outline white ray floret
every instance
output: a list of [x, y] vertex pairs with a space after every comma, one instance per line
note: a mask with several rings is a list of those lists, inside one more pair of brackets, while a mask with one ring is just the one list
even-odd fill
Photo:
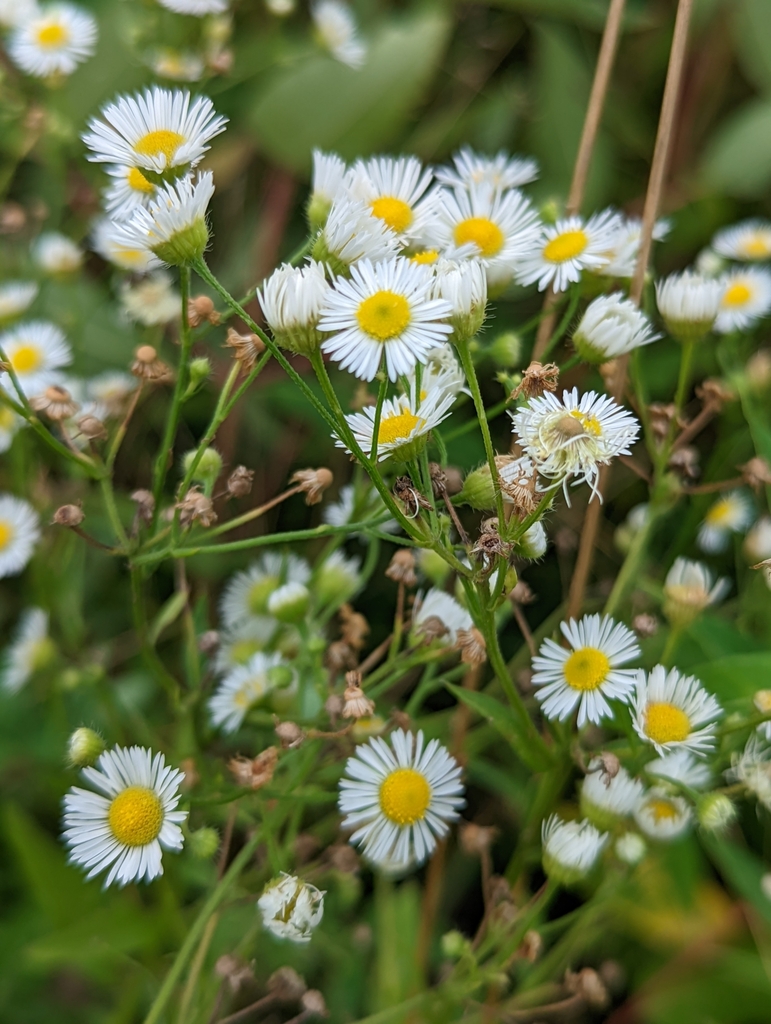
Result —
[[610, 295], [598, 297], [589, 304], [573, 334], [572, 341], [579, 355], [588, 362], [599, 363], [611, 360], [653, 342], [662, 336], [655, 331], [648, 319], [631, 300], [624, 297], [622, 293], [617, 292]]
[[720, 311], [722, 298], [726, 287], [723, 280], [705, 277], [689, 270], [670, 275], [656, 284], [656, 296], [658, 308], [670, 333], [679, 341], [698, 341], [711, 330]]
[[211, 100], [206, 97], [192, 98], [186, 90], [169, 90], [155, 86], [132, 96], [122, 96], [102, 109], [101, 119], [93, 119], [89, 124], [90, 131], [82, 138], [91, 151], [89, 160], [139, 168], [161, 174], [172, 168], [191, 168], [197, 165], [209, 148], [210, 141], [225, 129], [227, 119], [216, 114]]
[[367, 160], [358, 160], [351, 170], [349, 187], [352, 195], [366, 203], [372, 216], [381, 220], [404, 241], [421, 235], [432, 213], [433, 199], [425, 195], [432, 181], [431, 170], [424, 170], [419, 159], [411, 157], [374, 157]]
[[[365, 521], [385, 514], [386, 509], [381, 497], [375, 488], [369, 488], [364, 491], [358, 490], [352, 485], [344, 485], [340, 490], [337, 502], [331, 503], [324, 508], [322, 515], [323, 521], [329, 525], [336, 526], [341, 526], [360, 521]], [[389, 532], [398, 532], [399, 526], [394, 519], [388, 519], [377, 526], [379, 530]]]
[[45, 232], [38, 237], [32, 247], [32, 257], [35, 263], [44, 271], [52, 275], [63, 275], [73, 273], [81, 267], [83, 260], [83, 251], [76, 243], [66, 236], [57, 232]]
[[330, 286], [326, 279], [323, 266], [312, 260], [307, 265], [296, 268], [286, 263], [273, 272], [257, 295], [267, 322], [278, 344], [292, 351], [308, 355], [318, 349], [322, 339], [318, 326], [320, 317], [330, 294]]
[[728, 545], [732, 533], [743, 533], [749, 526], [756, 515], [751, 499], [744, 491], [734, 490], [722, 496], [709, 508], [699, 528], [697, 540], [699, 546], [704, 552], [715, 553], [723, 551]]
[[26, 311], [36, 298], [39, 288], [37, 282], [8, 281], [0, 285], [0, 322], [12, 320]]
[[536, 284], [541, 292], [550, 286], [557, 292], [565, 291], [571, 283], [579, 282], [583, 270], [599, 272], [609, 263], [607, 254], [619, 229], [619, 216], [612, 209], [593, 215], [587, 222], [577, 216], [562, 219], [552, 226], [543, 227], [530, 246], [526, 255], [517, 261], [516, 280], [523, 285]]
[[381, 219], [373, 217], [365, 203], [343, 194], [333, 202], [323, 226], [314, 244], [312, 251], [313, 257], [321, 263], [328, 264], [334, 273], [348, 273], [351, 266], [364, 259], [374, 262], [391, 259], [397, 255], [400, 247], [398, 237]]
[[733, 269], [721, 279], [725, 287], [714, 329], [719, 333], [727, 333], [749, 328], [758, 320], [768, 315], [771, 310], [771, 272], [765, 268], [749, 267]]
[[771, 557], [771, 516], [761, 516], [748, 531], [743, 543], [743, 549], [749, 563], [753, 565]]
[[324, 892], [297, 877], [281, 872], [280, 876], [268, 883], [257, 903], [264, 927], [279, 938], [286, 939], [296, 943], [306, 943], [310, 941], [313, 931], [323, 917], [324, 903]]
[[101, 754], [96, 767], [86, 767], [81, 775], [97, 792], [74, 786], [64, 798], [63, 840], [69, 849], [69, 860], [85, 869], [89, 879], [107, 870], [104, 888], [115, 882], [121, 886], [133, 881], [150, 881], [163, 873], [162, 850], [181, 850], [184, 840], [180, 824], [187, 818], [187, 812], [177, 811], [180, 785], [185, 773], [166, 765], [163, 755], [135, 745], [130, 748], [117, 747]]
[[104, 408], [107, 417], [119, 417], [125, 412], [127, 403], [138, 386], [138, 381], [133, 375], [117, 370], [108, 370], [88, 380], [86, 388], [87, 399], [98, 404]]
[[730, 589], [730, 582], [726, 577], [715, 580], [712, 573], [704, 563], [678, 557], [667, 574], [664, 583], [664, 611], [668, 618], [681, 623], [689, 622], [704, 609], [720, 602]]
[[413, 613], [412, 626], [413, 632], [418, 635], [423, 633], [429, 619], [438, 619], [446, 632], [437, 638], [440, 644], [452, 647], [456, 645], [458, 631], [469, 630], [473, 627], [473, 620], [469, 612], [450, 595], [436, 588], [432, 588], [424, 595], [418, 595]]
[[311, 14], [318, 39], [322, 46], [338, 61], [354, 69], [361, 67], [365, 62], [368, 48], [359, 35], [357, 24], [351, 8], [341, 0], [316, 0], [311, 6]]
[[39, 10], [37, 0], [0, 0], [0, 27], [5, 28], [12, 28], [27, 21], [35, 15]]
[[681, 784], [695, 790], [705, 789], [711, 782], [711, 771], [708, 765], [696, 758], [689, 750], [680, 748], [672, 751], [645, 764], [645, 771], [650, 775], [665, 782], [671, 781], [677, 784]]
[[349, 196], [350, 173], [344, 160], [337, 154], [324, 152], [315, 148], [312, 155], [313, 163], [311, 190], [307, 206], [308, 221], [312, 229], [318, 229], [324, 225], [335, 200]]
[[116, 227], [115, 238], [129, 249], [138, 249], [152, 252], [161, 262], [173, 265], [189, 261], [202, 255], [208, 241], [206, 218], [208, 206], [214, 191], [213, 172], [205, 171], [196, 178], [186, 177], [160, 187], [156, 196], [147, 207], [137, 207], [127, 225]]
[[78, 6], [66, 3], [57, 3], [43, 6], [32, 11], [29, 17], [18, 23], [7, 44], [8, 54], [13, 62], [23, 71], [35, 77], [45, 78], [56, 75], [69, 75], [95, 52], [98, 33], [97, 21], [89, 12]]
[[[21, 389], [27, 397], [40, 394], [50, 385], [58, 382], [62, 375], [62, 368], [70, 364], [72, 356], [70, 347], [62, 331], [55, 325], [46, 321], [28, 321], [18, 325], [0, 336], [0, 346], [11, 366]], [[0, 378], [0, 385], [9, 393], [15, 396], [15, 388], [9, 375], [5, 374]]]
[[242, 620], [232, 627], [221, 630], [216, 654], [213, 661], [214, 671], [220, 675], [226, 675], [235, 667], [246, 664], [254, 654], [266, 648], [276, 634], [279, 624], [271, 618], [264, 616], [255, 616]]
[[542, 825], [543, 866], [546, 874], [565, 885], [575, 884], [591, 872], [608, 841], [609, 837], [607, 833], [601, 833], [589, 821], [563, 821], [557, 814], [552, 814]]
[[[383, 401], [377, 436], [378, 462], [393, 456], [404, 461], [417, 457], [424, 446], [430, 432], [448, 417], [455, 400], [455, 394], [442, 387], [435, 387], [428, 390], [422, 400], [407, 395]], [[345, 416], [357, 442], [366, 454], [371, 454], [374, 446], [375, 407], [369, 405], [362, 412]], [[336, 445], [352, 454], [343, 439], [335, 436]]]
[[476, 186], [487, 186], [499, 191], [517, 188], [536, 180], [538, 176], [538, 164], [533, 158], [512, 156], [502, 150], [490, 157], [476, 153], [469, 147], [464, 147], [452, 157], [453, 165], [438, 167], [434, 173], [438, 181], [446, 187], [471, 189]]
[[635, 684], [636, 670], [619, 667], [639, 657], [640, 649], [634, 633], [625, 626], [609, 617], [596, 614], [562, 623], [560, 628], [570, 647], [564, 648], [550, 639], [545, 639], [533, 661], [533, 685], [537, 687], [536, 695], [547, 717], [564, 720], [578, 707], [578, 728], [589, 722], [596, 723], [612, 715], [609, 698], [629, 702]]
[[478, 260], [457, 260], [439, 259], [434, 265], [434, 279], [432, 293], [435, 298], [442, 299], [450, 303], [452, 310], [450, 321], [455, 337], [464, 341], [474, 337], [482, 328], [485, 319], [487, 299], [487, 277], [484, 266]]
[[221, 14], [228, 10], [229, 0], [157, 0], [162, 6], [176, 13], [192, 15], [198, 17], [202, 17], [209, 14]]
[[580, 803], [582, 813], [600, 828], [612, 828], [621, 818], [634, 814], [646, 789], [641, 781], [629, 775], [624, 767], [620, 766], [616, 775], [611, 777], [603, 772], [601, 758], [594, 758], [589, 763], [587, 772], [581, 784]]
[[[631, 278], [635, 272], [640, 245], [642, 226], [641, 219], [632, 217], [621, 219], [611, 247], [604, 255], [608, 258], [609, 262], [598, 271], [603, 276], [618, 278]], [[658, 241], [663, 240], [670, 231], [670, 223], [666, 220], [657, 220], [653, 232], [653, 240]]]
[[20, 690], [48, 659], [51, 652], [51, 643], [48, 636], [49, 616], [42, 608], [29, 608], [23, 612], [11, 642], [4, 653], [0, 670], [0, 680], [4, 688], [9, 692], [14, 693]]
[[715, 722], [722, 714], [721, 706], [713, 695], [709, 694], [695, 677], [681, 674], [677, 669], [668, 669], [658, 664], [649, 673], [638, 669], [633, 709], [633, 726], [642, 740], [653, 745], [660, 755], [676, 749], [688, 749], [700, 755], [708, 753], [715, 745]]
[[0, 454], [9, 450], [16, 434], [23, 426], [27, 425], [27, 420], [20, 416], [9, 406], [4, 403], [0, 402]]
[[459, 363], [452, 345], [443, 341], [431, 349], [426, 355], [425, 362], [420, 368], [420, 392], [416, 392], [417, 382], [417, 365], [408, 376], [410, 397], [413, 401], [417, 398], [421, 401], [425, 400], [431, 392], [438, 391], [456, 396], [461, 392], [468, 393], [465, 376]]
[[767, 809], [771, 810], [771, 748], [759, 732], [754, 732], [749, 738], [741, 754], [733, 753], [732, 758], [732, 767], [727, 774], [730, 780], [743, 783]]
[[286, 665], [279, 653], [267, 654], [258, 650], [245, 664], [234, 667], [221, 682], [216, 691], [208, 701], [209, 716], [213, 725], [228, 733], [235, 732], [242, 724], [249, 710], [267, 697], [275, 686], [270, 671]]
[[717, 253], [729, 259], [745, 262], [762, 262], [771, 260], [771, 222], [758, 219], [749, 219], [717, 232], [711, 243], [712, 249]]
[[650, 838], [665, 841], [677, 838], [689, 829], [693, 820], [693, 812], [685, 799], [662, 788], [654, 788], [648, 791], [636, 810], [635, 819], [639, 828]]
[[38, 514], [28, 502], [9, 494], [0, 494], [0, 578], [16, 575], [22, 571], [32, 556], [35, 547], [40, 537], [40, 522]]
[[137, 207], [146, 206], [157, 193], [157, 185], [147, 179], [139, 168], [131, 165], [116, 165], [105, 168], [113, 182], [103, 192], [105, 213], [113, 220], [122, 221], [128, 219]]
[[92, 227], [91, 243], [92, 249], [108, 262], [119, 268], [133, 273], [142, 274], [161, 266], [161, 262], [154, 254], [143, 247], [131, 247], [126, 239], [125, 226], [103, 217]]
[[238, 573], [230, 579], [223, 593], [220, 603], [220, 615], [226, 627], [233, 628], [247, 620], [266, 618], [269, 598], [273, 592], [283, 585], [296, 582], [305, 585], [311, 579], [311, 569], [306, 561], [291, 553], [282, 555], [277, 552], [268, 552], [260, 557], [246, 570]]
[[351, 268], [351, 280], [338, 278], [328, 298], [319, 323], [320, 330], [332, 333], [322, 344], [322, 350], [360, 379], [373, 380], [384, 358], [389, 378], [394, 381], [402, 374], [409, 374], [416, 362], [423, 362], [431, 348], [451, 334], [451, 327], [445, 321], [451, 312], [451, 305], [444, 300], [431, 298], [432, 275], [430, 269], [400, 258], [374, 264], [364, 259]]
[[464, 805], [460, 765], [435, 738], [424, 746], [423, 732], [413, 734], [399, 729], [390, 734], [391, 746], [377, 737], [358, 747], [356, 755], [349, 758], [346, 764], [346, 777], [340, 781], [339, 808], [345, 816], [342, 827], [354, 830], [350, 842], [361, 846], [365, 856], [376, 865], [387, 863], [392, 867], [418, 865], [434, 852], [437, 841], [448, 833], [448, 822], [458, 819], [458, 809]]

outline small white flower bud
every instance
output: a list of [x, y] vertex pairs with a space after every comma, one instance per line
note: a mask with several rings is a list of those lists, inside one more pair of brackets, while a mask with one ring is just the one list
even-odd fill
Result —
[[73, 732], [69, 738], [67, 752], [68, 761], [72, 767], [82, 768], [93, 765], [106, 748], [105, 742], [97, 732], [87, 727], [80, 727]]

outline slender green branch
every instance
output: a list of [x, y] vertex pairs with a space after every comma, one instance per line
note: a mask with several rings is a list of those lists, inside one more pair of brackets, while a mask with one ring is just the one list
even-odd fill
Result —
[[496, 509], [500, 524], [505, 522], [504, 504], [500, 488], [494, 450], [483, 399], [469, 347], [469, 339], [462, 339], [456, 338], [456, 346], [469, 387], [471, 391], [482, 436], [495, 494]]

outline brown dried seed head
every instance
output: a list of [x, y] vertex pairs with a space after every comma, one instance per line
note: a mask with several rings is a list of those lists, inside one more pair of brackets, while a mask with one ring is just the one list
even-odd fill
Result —
[[238, 785], [256, 790], [262, 787], [271, 781], [278, 761], [278, 749], [272, 745], [252, 759], [240, 756], [232, 758], [228, 763], [228, 768]]
[[486, 645], [484, 637], [476, 627], [466, 630], [462, 629], [457, 631], [457, 646], [461, 653], [461, 661], [473, 667], [483, 664], [487, 660]]
[[600, 1010], [605, 1009], [609, 1005], [610, 999], [606, 988], [596, 971], [587, 967], [575, 973], [569, 970], [565, 974], [564, 983], [567, 991], [582, 998], [590, 1008]]
[[132, 374], [141, 379], [149, 381], [169, 381], [173, 376], [171, 368], [160, 359], [155, 348], [149, 345], [138, 346], [135, 352], [135, 357], [131, 367]]
[[355, 667], [357, 663], [357, 656], [356, 652], [348, 643], [343, 640], [338, 640], [330, 643], [324, 657], [324, 662], [329, 671], [335, 675]]
[[448, 629], [444, 622], [437, 616], [429, 616], [415, 625], [415, 632], [424, 638], [427, 644], [448, 634]]
[[53, 518], [53, 523], [57, 525], [71, 528], [78, 527], [84, 521], [85, 517], [82, 509], [79, 505], [71, 504], [59, 507], [55, 512]]
[[226, 954], [218, 958], [215, 964], [215, 974], [226, 982], [232, 993], [236, 993], [241, 987], [254, 979], [253, 969], [239, 957], [233, 954]]
[[348, 604], [344, 604], [338, 612], [341, 622], [341, 635], [343, 642], [356, 651], [363, 649], [370, 631], [370, 627], [365, 617], [356, 611]]
[[646, 613], [642, 613], [635, 616], [632, 621], [632, 626], [635, 631], [640, 637], [645, 638], [650, 637], [656, 634], [659, 628], [659, 622], [655, 615]]
[[185, 497], [174, 506], [180, 513], [180, 523], [183, 528], [188, 528], [198, 521], [205, 529], [217, 522], [217, 515], [214, 510], [211, 499], [200, 491], [198, 486], [190, 487]]
[[417, 581], [417, 576], [415, 572], [415, 558], [411, 550], [407, 549], [399, 549], [393, 555], [390, 563], [385, 572], [386, 576], [393, 581], [402, 583], [408, 587], [412, 587], [416, 585]]
[[352, 671], [346, 674], [346, 688], [343, 695], [344, 701], [342, 716], [348, 719], [370, 718], [375, 710], [375, 703], [365, 695], [361, 687], [361, 673]]
[[488, 850], [499, 834], [499, 829], [493, 826], [483, 826], [469, 822], [461, 825], [459, 829], [459, 839], [461, 847], [468, 856], [480, 856]]
[[326, 854], [331, 867], [338, 871], [348, 874], [352, 874], [357, 873], [360, 868], [360, 860], [354, 849], [348, 844], [339, 843], [341, 844], [335, 844], [327, 848]]
[[555, 363], [542, 364], [538, 361], [533, 361], [523, 374], [521, 382], [512, 393], [511, 397], [516, 398], [523, 394], [528, 398], [538, 397], [547, 391], [555, 392], [559, 378], [559, 368]]
[[281, 743], [281, 746], [286, 749], [293, 749], [300, 746], [305, 737], [304, 731], [295, 723], [290, 721], [286, 721], [277, 723], [274, 730]]
[[238, 465], [231, 473], [228, 478], [226, 486], [227, 492], [230, 497], [243, 497], [247, 495], [251, 492], [253, 484], [254, 472], [243, 465]]
[[220, 640], [220, 636], [218, 630], [208, 630], [199, 635], [197, 643], [199, 651], [205, 655], [210, 655], [216, 651], [219, 646]]
[[241, 364], [244, 373], [250, 372], [253, 368], [257, 359], [265, 350], [264, 342], [255, 334], [241, 335], [232, 327], [228, 329], [225, 343], [225, 347], [233, 349], [233, 358]]
[[107, 438], [108, 434], [105, 424], [98, 417], [91, 415], [86, 415], [76, 419], [76, 424], [79, 436], [83, 436], [90, 440], [98, 440]]
[[703, 404], [715, 407], [719, 409], [727, 402], [735, 400], [736, 394], [734, 390], [726, 383], [718, 379], [712, 378], [708, 378], [695, 388], [696, 395], [701, 400]]
[[668, 467], [685, 479], [694, 480], [700, 475], [700, 468], [699, 464], [700, 454], [697, 448], [686, 445], [675, 450], [671, 455], [668, 461]]
[[69, 392], [63, 387], [56, 385], [51, 385], [41, 394], [30, 398], [30, 405], [36, 411], [41, 412], [53, 421], [60, 421], [72, 417], [77, 411], [79, 407], [78, 403], [73, 400]]
[[537, 598], [528, 584], [520, 578], [515, 586], [508, 595], [509, 599], [521, 605], [527, 605], [533, 603]]
[[334, 722], [341, 715], [344, 707], [344, 701], [342, 696], [338, 694], [332, 693], [327, 698], [325, 702], [325, 710], [330, 718]]
[[295, 970], [288, 966], [283, 966], [276, 971], [268, 978], [267, 985], [268, 991], [281, 1002], [298, 1002], [308, 989], [304, 980]]
[[204, 322], [208, 322], [215, 326], [220, 323], [220, 315], [215, 309], [214, 303], [210, 297], [204, 295], [200, 295], [189, 299], [187, 309], [188, 322], [191, 328], [195, 328]]
[[756, 492], [761, 490], [765, 486], [771, 484], [771, 467], [765, 459], [755, 456], [746, 463], [738, 467], [745, 482]]
[[673, 404], [656, 402], [649, 405], [648, 409], [650, 426], [655, 437], [659, 440], [663, 440], [669, 433], [671, 424], [676, 412], [676, 408]]
[[155, 505], [155, 500], [153, 494], [149, 490], [143, 489], [138, 489], [131, 494], [131, 500], [137, 504], [137, 516], [146, 523], [150, 523], [153, 517]]
[[589, 771], [600, 773], [600, 779], [607, 789], [620, 770], [621, 765], [618, 757], [610, 751], [604, 751], [599, 754], [597, 766]]
[[317, 469], [306, 469], [295, 472], [289, 482], [297, 485], [306, 496], [305, 501], [306, 505], [311, 506], [319, 503], [322, 499], [324, 491], [330, 487], [333, 481], [333, 473], [327, 468], [321, 467]]
[[307, 990], [300, 999], [300, 1003], [305, 1014], [312, 1016], [327, 1018], [329, 1015], [323, 995], [319, 990]]
[[539, 932], [532, 929], [525, 933], [522, 943], [519, 950], [520, 955], [530, 963], [534, 963], [539, 957], [543, 948], [543, 939]]

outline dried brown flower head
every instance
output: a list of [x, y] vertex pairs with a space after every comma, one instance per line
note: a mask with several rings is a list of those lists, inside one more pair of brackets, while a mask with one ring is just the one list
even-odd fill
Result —
[[507, 560], [511, 557], [513, 547], [511, 543], [502, 539], [498, 531], [498, 519], [492, 518], [482, 522], [482, 530], [476, 543], [470, 553], [477, 556], [482, 563], [483, 571], [491, 571], [495, 566], [497, 558], [501, 557]]
[[304, 980], [295, 970], [288, 966], [283, 966], [277, 970], [268, 978], [267, 985], [268, 990], [278, 1001], [286, 1003], [298, 1002], [308, 989]]
[[138, 489], [131, 494], [131, 500], [135, 502], [137, 506], [136, 514], [139, 520], [147, 524], [151, 523], [153, 518], [155, 503], [154, 496], [149, 490], [143, 489]]
[[228, 496], [235, 498], [247, 496], [251, 491], [253, 485], [254, 471], [240, 464], [232, 471], [227, 480], [226, 487]]
[[754, 491], [759, 492], [762, 488], [771, 484], [771, 467], [765, 459], [755, 456], [746, 463], [738, 467], [742, 475], [744, 482], [751, 487]]
[[72, 528], [79, 527], [86, 517], [80, 505], [72, 504], [68, 504], [58, 508], [55, 512], [53, 518], [53, 523], [60, 526]]
[[305, 733], [296, 723], [289, 721], [277, 722], [274, 730], [281, 743], [282, 748], [287, 749], [294, 749], [300, 746], [305, 738]]
[[206, 321], [215, 326], [219, 324], [221, 319], [220, 314], [216, 311], [213, 300], [209, 296], [203, 295], [199, 295], [188, 300], [187, 311], [188, 323], [191, 328], [196, 328]]
[[671, 403], [666, 403], [656, 402], [649, 405], [648, 410], [650, 426], [655, 438], [659, 441], [664, 440], [669, 434], [672, 422], [676, 412], [676, 407]]
[[188, 528], [198, 521], [205, 529], [211, 526], [218, 520], [211, 499], [200, 491], [197, 485], [190, 488], [182, 500], [175, 505], [180, 514], [180, 523], [183, 529]]
[[218, 958], [215, 964], [215, 972], [228, 986], [233, 994], [237, 993], [245, 985], [254, 980], [254, 973], [252, 967], [235, 954], [226, 954]]
[[641, 613], [632, 618], [632, 626], [639, 637], [646, 638], [653, 636], [658, 632], [659, 626], [659, 622], [655, 615], [647, 613]]
[[349, 644], [342, 640], [338, 640], [330, 643], [324, 657], [324, 661], [325, 665], [333, 675], [355, 668], [358, 662], [357, 653]]
[[425, 617], [422, 621], [414, 623], [414, 630], [417, 635], [422, 637], [426, 643], [430, 643], [447, 635], [449, 631], [444, 622], [436, 615]]
[[142, 345], [135, 350], [134, 359], [130, 369], [132, 374], [138, 378], [146, 381], [164, 383], [173, 379], [173, 372], [170, 367], [159, 358], [156, 349], [149, 345]]
[[346, 675], [346, 688], [343, 695], [344, 701], [342, 716], [347, 719], [355, 719], [371, 717], [375, 710], [375, 703], [365, 695], [361, 687], [361, 673], [357, 671], [349, 671]]
[[327, 698], [325, 702], [325, 710], [334, 725], [342, 713], [345, 703], [342, 696], [338, 694], [332, 693]]
[[509, 599], [521, 605], [527, 605], [532, 603], [536, 600], [536, 596], [526, 581], [518, 578], [518, 582], [508, 595]]
[[232, 758], [228, 763], [228, 767], [237, 785], [254, 790], [259, 789], [271, 781], [278, 761], [278, 749], [271, 745], [253, 759], [240, 756]]
[[621, 766], [619, 759], [616, 755], [608, 751], [603, 751], [598, 755], [596, 767], [590, 769], [589, 773], [599, 772], [601, 780], [607, 789], [613, 779], [617, 776], [620, 770]]
[[81, 417], [76, 420], [77, 433], [76, 436], [82, 436], [90, 440], [102, 440], [107, 438], [108, 434], [106, 427], [102, 420], [95, 416], [88, 414]]
[[309, 990], [304, 993], [300, 1000], [300, 1004], [303, 1010], [303, 1016], [328, 1018], [329, 1014], [323, 995], [319, 990]]
[[228, 330], [224, 346], [233, 349], [233, 358], [241, 364], [242, 372], [248, 374], [253, 368], [258, 358], [265, 350], [265, 343], [256, 334], [240, 335], [232, 326]]
[[555, 392], [559, 381], [559, 367], [553, 363], [543, 364], [538, 361], [533, 361], [524, 372], [520, 383], [511, 394], [511, 398], [515, 399], [524, 394], [528, 399], [540, 396], [546, 391]]
[[668, 467], [678, 474], [682, 479], [693, 480], [698, 478], [700, 474], [700, 467], [699, 463], [700, 455], [698, 449], [692, 446], [686, 445], [673, 451], [668, 461]]
[[564, 985], [568, 992], [579, 997], [591, 1008], [597, 1010], [605, 1010], [611, 1001], [606, 988], [597, 972], [591, 968], [587, 967], [575, 973], [569, 970], [565, 972]]
[[496, 456], [495, 460], [501, 489], [513, 506], [513, 510], [519, 519], [524, 519], [536, 509], [542, 497], [541, 493], [537, 492], [537, 471], [534, 466], [531, 473], [523, 475], [519, 458], [508, 455], [503, 456]]
[[695, 393], [705, 406], [713, 407], [717, 412], [726, 403], [735, 400], [737, 396], [734, 390], [726, 382], [713, 378], [708, 378], [695, 387]]
[[470, 822], [465, 822], [459, 826], [459, 840], [462, 850], [469, 856], [480, 856], [488, 851], [499, 834], [499, 829], [494, 826], [483, 826]]
[[306, 496], [305, 501], [306, 505], [311, 506], [319, 503], [322, 499], [323, 494], [331, 485], [333, 481], [333, 473], [327, 468], [321, 467], [317, 469], [306, 469], [295, 472], [290, 479], [290, 483], [297, 485]]
[[421, 509], [428, 510], [433, 508], [431, 502], [426, 499], [414, 485], [410, 476], [405, 475], [397, 478], [394, 484], [393, 491], [394, 496], [404, 505], [406, 513], [410, 518], [416, 518]]
[[398, 549], [394, 554], [385, 572], [386, 577], [396, 582], [402, 583], [407, 587], [414, 587], [417, 582], [417, 576], [415, 572], [415, 557], [410, 549]]
[[362, 649], [370, 632], [369, 624], [363, 615], [355, 611], [348, 603], [342, 605], [338, 613], [341, 621], [341, 638], [348, 646], [357, 651]]
[[521, 945], [518, 952], [521, 957], [531, 963], [534, 963], [539, 957], [543, 949], [543, 939], [540, 933], [531, 928], [525, 934]]
[[79, 408], [78, 404], [64, 387], [57, 385], [51, 385], [41, 394], [30, 398], [29, 403], [34, 410], [42, 413], [53, 421], [60, 421], [71, 418]]
[[457, 647], [461, 653], [461, 661], [473, 667], [479, 666], [487, 660], [486, 643], [482, 634], [475, 626], [467, 630], [463, 629], [457, 631]]
[[199, 635], [197, 642], [198, 650], [205, 655], [209, 656], [215, 652], [219, 646], [220, 642], [220, 636], [218, 630], [208, 630]]

